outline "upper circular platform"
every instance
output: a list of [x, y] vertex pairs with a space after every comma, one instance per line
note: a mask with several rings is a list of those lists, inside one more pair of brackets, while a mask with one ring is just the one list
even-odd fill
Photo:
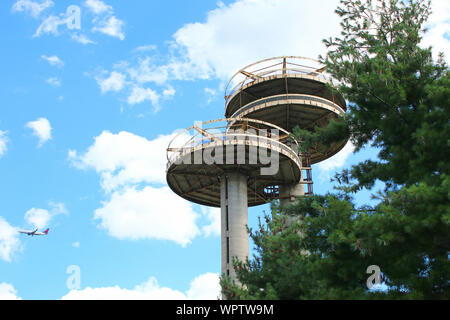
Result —
[[[291, 140], [287, 131], [272, 124], [262, 121], [244, 118], [238, 119], [233, 118], [214, 120], [194, 125], [181, 132], [172, 140], [167, 150], [168, 161], [166, 175], [168, 184], [173, 191], [185, 199], [200, 204], [216, 207], [220, 207], [220, 181], [227, 172], [241, 172], [247, 176], [248, 206], [253, 206], [263, 204], [274, 197], [273, 187], [284, 184], [291, 184], [300, 181], [302, 163], [296, 151], [297, 149], [296, 142]], [[266, 174], [261, 170], [266, 170]]]
[[[269, 122], [291, 132], [296, 126], [313, 131], [315, 126], [326, 127], [330, 120], [344, 114], [346, 110], [346, 103], [343, 97], [334, 90], [331, 78], [326, 72], [325, 66], [316, 60], [304, 57], [290, 56], [284, 56], [264, 60], [254, 63], [240, 70], [232, 77], [227, 85], [225, 95], [225, 116], [230, 117], [245, 117]], [[311, 156], [311, 162], [316, 163], [331, 157], [345, 146], [346, 140], [332, 145], [325, 153], [318, 150], [324, 150], [320, 145], [307, 151]]]
[[245, 67], [234, 74], [228, 83], [225, 92], [225, 116], [230, 117], [240, 108], [254, 101], [271, 96], [285, 94], [303, 94], [310, 95], [325, 99], [332, 102], [337, 105], [345, 112], [346, 108], [346, 103], [341, 95], [331, 90], [326, 84], [333, 86], [331, 77], [326, 72], [325, 66], [316, 60], [308, 58], [296, 56], [283, 56], [262, 60]]

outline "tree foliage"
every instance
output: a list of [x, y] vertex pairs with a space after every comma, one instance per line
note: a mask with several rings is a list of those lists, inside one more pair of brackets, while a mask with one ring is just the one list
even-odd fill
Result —
[[[297, 128], [294, 132], [304, 147], [318, 142], [325, 145], [347, 138], [359, 149], [368, 145], [379, 149], [378, 160], [367, 160], [337, 174], [336, 179], [340, 184], [338, 193], [301, 199], [293, 206], [281, 209], [275, 205], [258, 231], [249, 230], [256, 246], [257, 254], [251, 261], [235, 263], [241, 287], [223, 276], [222, 285], [226, 297], [241, 299], [327, 299], [404, 298], [423, 299], [450, 298], [449, 274], [450, 228], [449, 189], [450, 132], [448, 116], [450, 112], [450, 74], [442, 54], [434, 62], [431, 48], [423, 48], [419, 46], [424, 30], [424, 25], [430, 13], [430, 3], [423, 0], [400, 1], [394, 0], [342, 0], [336, 12], [341, 18], [341, 37], [323, 40], [329, 51], [322, 60], [331, 76], [338, 81], [337, 90], [350, 102], [346, 115], [330, 123], [327, 128], [317, 128], [312, 132]], [[376, 181], [384, 181], [385, 189], [376, 196], [380, 202], [374, 207], [355, 208], [351, 195], [363, 188], [371, 189]], [[376, 264], [380, 267], [389, 290], [383, 293], [368, 291], [366, 285], [366, 267]], [[292, 223], [291, 215], [298, 218]]]

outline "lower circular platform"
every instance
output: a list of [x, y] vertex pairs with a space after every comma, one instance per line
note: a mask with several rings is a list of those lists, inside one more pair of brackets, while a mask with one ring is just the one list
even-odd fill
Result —
[[220, 181], [226, 176], [227, 172], [238, 172], [247, 176], [248, 206], [261, 205], [274, 198], [274, 186], [285, 184], [299, 183], [301, 176], [301, 160], [293, 150], [283, 143], [269, 138], [260, 137], [256, 139], [250, 135], [243, 135], [238, 139], [224, 139], [220, 141], [214, 141], [181, 150], [178, 155], [170, 160], [167, 167], [166, 176], [168, 184], [172, 190], [180, 196], [190, 201], [207, 206], [220, 207]]

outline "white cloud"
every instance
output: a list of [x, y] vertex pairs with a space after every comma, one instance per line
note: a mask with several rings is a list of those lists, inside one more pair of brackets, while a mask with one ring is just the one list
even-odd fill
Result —
[[153, 83], [158, 85], [162, 85], [166, 83], [169, 75], [167, 66], [155, 66], [149, 56], [143, 59], [139, 58], [138, 64], [132, 68], [127, 61], [121, 61], [113, 65], [114, 70], [110, 74], [109, 78], [102, 77], [101, 75], [96, 77], [97, 82], [100, 86], [101, 92], [104, 93], [110, 91], [119, 91], [126, 87], [130, 90], [126, 102], [130, 105], [140, 104], [146, 101], [150, 101], [156, 113], [161, 107], [159, 104], [161, 98], [167, 99], [173, 97], [177, 91], [171, 85], [167, 85], [165, 89], [159, 90], [151, 88], [143, 84]]
[[197, 277], [192, 281], [190, 285], [190, 289], [186, 293], [186, 298], [190, 300], [215, 300], [221, 297], [221, 293], [220, 280], [219, 275], [214, 273], [207, 273]]
[[156, 65], [150, 57], [146, 57], [143, 59], [140, 58], [136, 67], [130, 67], [126, 70], [129, 74], [131, 79], [136, 82], [141, 84], [151, 82], [155, 83], [160, 85], [166, 83], [169, 77], [169, 70], [167, 66], [160, 66]]
[[72, 247], [77, 248], [81, 247], [80, 246], [80, 242], [77, 241], [72, 243]]
[[36, 18], [46, 9], [54, 6], [54, 2], [50, 0], [46, 0], [42, 2], [37, 2], [29, 0], [19, 0], [14, 3], [12, 10], [14, 12], [25, 12], [31, 15], [32, 17]]
[[21, 250], [21, 246], [20, 241], [18, 237], [18, 232], [16, 228], [11, 226], [4, 218], [0, 216], [0, 259], [9, 262], [11, 261], [12, 255], [16, 252]]
[[88, 9], [96, 15], [92, 21], [94, 25], [92, 29], [93, 32], [99, 32], [110, 36], [119, 38], [121, 40], [125, 40], [125, 34], [123, 30], [124, 26], [124, 22], [116, 17], [114, 14], [114, 10], [112, 6], [108, 5], [103, 1], [99, 0], [87, 0], [83, 3]]
[[123, 191], [118, 191], [113, 193], [109, 201], [103, 202], [103, 206], [95, 211], [95, 219], [101, 220], [100, 226], [108, 231], [109, 234], [115, 238], [132, 240], [147, 239], [168, 240], [179, 244], [183, 247], [190, 243], [192, 239], [200, 233], [196, 223], [198, 215], [193, 209], [193, 205], [177, 195], [167, 187], [157, 188], [148, 186], [141, 190], [137, 190], [133, 187], [127, 188]]
[[210, 208], [202, 207], [202, 212], [203, 214], [209, 222], [209, 225], [206, 225], [202, 227], [202, 231], [203, 233], [206, 237], [211, 236], [220, 236], [221, 232], [221, 209], [219, 208]]
[[111, 12], [113, 11], [113, 8], [109, 5], [105, 4], [103, 1], [99, 0], [86, 0], [84, 4], [86, 7], [94, 13], [97, 14], [99, 14]]
[[18, 295], [17, 297], [17, 292], [11, 284], [6, 283], [2, 282], [4, 283], [0, 283], [0, 300], [22, 300]]
[[[60, 26], [66, 24], [70, 35], [73, 40], [84, 45], [96, 43], [83, 34], [75, 31], [69, 31], [73, 29], [81, 30], [81, 9], [77, 5], [68, 6], [66, 12], [55, 14], [49, 14], [45, 16], [33, 36], [34, 37], [39, 37], [45, 34], [59, 35]], [[98, 32], [124, 40], [125, 36], [124, 29], [125, 23], [114, 15], [113, 7], [100, 0], [85, 0], [84, 5], [88, 11], [94, 14], [90, 31], [94, 32]], [[42, 2], [27, 0], [17, 0], [12, 7], [12, 12], [26, 12], [35, 18], [41, 17], [41, 12], [48, 8], [54, 6], [53, 0], [46, 0]]]
[[96, 31], [110, 36], [120, 38], [118, 39], [123, 40], [125, 39], [125, 35], [122, 29], [123, 29], [124, 25], [124, 22], [114, 16], [112, 16], [107, 19], [102, 20], [97, 23], [97, 26], [96, 26], [91, 30]]
[[344, 147], [343, 149], [333, 156], [317, 164], [318, 168], [323, 171], [330, 171], [344, 166], [348, 157], [352, 154], [355, 148], [353, 144], [349, 141]]
[[[248, 64], [270, 57], [286, 55], [297, 55], [314, 58], [327, 52], [322, 40], [334, 36], [339, 36], [340, 19], [334, 11], [339, 4], [339, 0], [308, 1], [288, 0], [238, 0], [228, 5], [219, 2], [217, 8], [208, 12], [205, 21], [188, 23], [175, 32], [170, 43], [170, 55], [164, 59], [151, 52], [155, 46], [143, 46], [135, 49], [134, 52], [144, 53], [148, 56], [139, 55], [137, 60], [114, 65], [114, 69], [130, 76], [130, 88], [141, 87], [145, 84], [167, 85], [172, 80], [219, 79], [225, 82], [237, 71]], [[437, 50], [447, 51], [449, 47], [448, 1], [433, 0], [434, 13], [430, 22], [430, 31], [425, 37], [424, 44], [432, 43]], [[215, 93], [207, 90], [207, 103], [211, 103]], [[285, 28], [288, 21], [290, 28]]]
[[67, 22], [72, 18], [66, 16], [65, 14], [61, 14], [60, 16], [51, 15], [49, 16], [41, 23], [33, 36], [34, 37], [39, 37], [44, 34], [49, 34], [58, 35], [58, 28], [60, 25], [67, 24]]
[[152, 51], [157, 49], [157, 46], [155, 45], [143, 45], [138, 47], [133, 50], [135, 52], [141, 52]]
[[[92, 31], [99, 32], [124, 40], [126, 35], [123, 33], [124, 22], [113, 15], [113, 7], [100, 0], [87, 0], [83, 3], [88, 9], [96, 15], [92, 22], [93, 23]], [[59, 35], [59, 27], [62, 25], [67, 24], [69, 29], [73, 24], [75, 16], [71, 10], [57, 15], [51, 14], [46, 16], [37, 29], [33, 37], [39, 37], [44, 34], [48, 34]], [[40, 3], [35, 1], [27, 0], [17, 0], [12, 7], [12, 12], [26, 12], [35, 18], [38, 18], [45, 9], [54, 6], [54, 2], [50, 0], [46, 0]], [[72, 39], [85, 45], [95, 43], [86, 36], [82, 34], [72, 33], [71, 35]], [[78, 25], [77, 29], [81, 29]]]
[[213, 100], [217, 94], [217, 91], [211, 88], [205, 88], [204, 91], [208, 98], [207, 99], [207, 104], [210, 104]]
[[426, 25], [428, 29], [427, 33], [425, 33], [422, 44], [425, 47], [432, 46], [434, 58], [437, 58], [439, 52], [444, 52], [446, 61], [449, 61], [450, 55], [450, 2], [443, 0], [432, 0], [432, 13]]
[[121, 73], [114, 71], [113, 70], [108, 78], [104, 78], [96, 77], [97, 82], [101, 88], [101, 92], [104, 93], [111, 91], [113, 91], [117, 92], [123, 89], [125, 85], [125, 77], [126, 76]]
[[49, 78], [45, 81], [50, 85], [56, 87], [60, 87], [61, 85], [61, 80], [56, 77], [52, 77], [50, 78]]
[[68, 211], [63, 203], [58, 202], [54, 202], [50, 201], [49, 204], [49, 206], [53, 216], [60, 214], [68, 214]]
[[[163, 135], [151, 140], [126, 132], [114, 134], [104, 130], [95, 140], [85, 153], [79, 156], [75, 150], [69, 150], [68, 158], [74, 166], [80, 169], [95, 169], [100, 176], [100, 183], [108, 198], [102, 202], [102, 206], [94, 212], [94, 217], [99, 221], [99, 225], [113, 237], [132, 240], [147, 239], [169, 240], [184, 246], [188, 244], [197, 236], [203, 233], [207, 236], [220, 234], [220, 212], [214, 209], [204, 210], [200, 214], [195, 211], [195, 205], [178, 196], [166, 186], [160, 186], [166, 184], [165, 170], [166, 162], [166, 149], [170, 141], [174, 138], [175, 134]], [[197, 221], [201, 216], [205, 216], [205, 226], [198, 226]], [[148, 186], [143, 187], [142, 184], [156, 184], [157, 186]]]
[[49, 121], [45, 118], [40, 118], [35, 121], [27, 122], [26, 127], [31, 129], [33, 130], [33, 134], [39, 138], [39, 142], [38, 147], [40, 147], [46, 142], [51, 139], [51, 131], [52, 129]]
[[183, 293], [172, 289], [159, 286], [157, 280], [151, 277], [148, 281], [132, 289], [119, 288], [119, 286], [94, 288], [88, 287], [82, 290], [72, 290], [66, 295], [62, 297], [62, 300], [175, 300], [184, 299], [185, 297]]
[[58, 56], [54, 55], [52, 56], [42, 55], [41, 58], [46, 61], [52, 66], [60, 67], [60, 68], [64, 66], [64, 63]]
[[56, 36], [59, 34], [58, 26], [66, 24], [68, 30], [77, 29], [78, 31], [81, 27], [81, 11], [79, 7], [74, 5], [67, 6], [66, 12], [55, 15], [52, 14], [46, 17], [44, 21], [40, 24], [33, 37], [39, 37], [44, 34], [52, 34]]
[[7, 149], [7, 143], [9, 142], [9, 138], [7, 136], [5, 131], [0, 130], [0, 157], [1, 157], [6, 153]]
[[[218, 8], [209, 12], [205, 23], [189, 23], [178, 30], [174, 35], [174, 47], [177, 53], [177, 57], [172, 63], [172, 70], [178, 69], [181, 74], [198, 78], [204, 77], [208, 78], [213, 77], [226, 80], [235, 72], [246, 65], [265, 58], [284, 55], [300, 55], [315, 58], [326, 51], [321, 39], [331, 36], [334, 31], [336, 35], [339, 25], [339, 20], [334, 11], [338, 5], [338, 0], [314, 1], [282, 0], [241, 0], [228, 5], [222, 5]], [[289, 22], [289, 28], [285, 27]]]
[[166, 97], [172, 97], [174, 96], [176, 92], [174, 88], [170, 86], [168, 88], [163, 90], [163, 96]]
[[[173, 56], [166, 66], [171, 73], [170, 78], [192, 79], [207, 78], [217, 78], [223, 80], [228, 80], [230, 76], [243, 67], [259, 60], [276, 56], [289, 55], [298, 55], [315, 58], [326, 53], [326, 48], [321, 39], [339, 35], [340, 25], [340, 19], [334, 11], [339, 4], [338, 0], [309, 1], [287, 0], [239, 0], [227, 5], [220, 4], [215, 10], [209, 11], [205, 22], [197, 22], [186, 24], [175, 33], [172, 46]], [[433, 13], [428, 24], [429, 32], [425, 37], [424, 43], [433, 45], [437, 51], [444, 51], [448, 58], [450, 45], [450, 2], [443, 0], [432, 0]], [[289, 22], [289, 28], [285, 27]]]
[[103, 131], [100, 135], [95, 138], [94, 144], [90, 146], [84, 155], [78, 156], [76, 151], [73, 150], [69, 151], [69, 158], [75, 166], [81, 169], [94, 168], [101, 176], [101, 183], [102, 187], [106, 192], [110, 192], [123, 186], [135, 184], [143, 182], [150, 183], [165, 184], [166, 148], [175, 135], [173, 134], [159, 136], [153, 140], [149, 140], [143, 137], [124, 131], [114, 134], [108, 131]]
[[51, 219], [58, 215], [63, 214], [68, 214], [67, 210], [63, 203], [57, 203], [49, 202], [50, 210], [38, 208], [32, 208], [26, 212], [24, 218], [27, 223], [35, 228], [41, 229], [47, 227], [49, 224]]
[[145, 88], [134, 86], [136, 87], [133, 87], [132, 91], [127, 100], [128, 104], [133, 105], [141, 103], [147, 100], [150, 101], [155, 108], [158, 108], [159, 98], [160, 98], [159, 94], [155, 91], [149, 88]]
[[211, 88], [205, 88], [204, 90], [206, 94], [214, 96], [215, 94], [216, 96], [217, 91]]
[[[94, 216], [99, 221], [99, 225], [113, 237], [132, 240], [147, 239], [169, 240], [184, 246], [188, 244], [197, 236], [201, 234], [208, 236], [220, 234], [220, 209], [203, 209], [200, 214], [194, 210], [196, 206], [177, 195], [166, 186], [165, 166], [167, 162], [166, 155], [166, 149], [170, 141], [175, 137], [175, 133], [167, 135], [161, 135], [151, 141], [128, 132], [119, 132], [117, 135], [104, 130], [95, 140], [85, 153], [80, 155], [74, 150], [69, 150], [68, 157], [74, 166], [80, 169], [94, 169], [100, 176], [100, 183], [107, 196], [101, 207], [95, 211]], [[200, 227], [196, 224], [201, 215], [205, 220]], [[143, 186], [143, 184], [157, 184], [154, 186]]]
[[73, 34], [72, 37], [73, 40], [84, 45], [91, 44], [95, 44], [97, 43], [89, 39], [86, 35], [82, 34]]
[[51, 215], [49, 211], [44, 209], [34, 208], [32, 208], [26, 212], [24, 217], [26, 222], [36, 228], [41, 229], [48, 225], [48, 223], [51, 219]]
[[[330, 31], [338, 33], [339, 19], [334, 13], [338, 0], [327, 0], [318, 2], [291, 0], [239, 0], [229, 5], [220, 4], [218, 8], [208, 12], [206, 21], [186, 24], [173, 35], [169, 48], [170, 54], [164, 58], [150, 52], [154, 47], [141, 46], [139, 52], [147, 55], [138, 55], [136, 61], [124, 62], [114, 65], [113, 70], [129, 74], [131, 88], [149, 87], [149, 83], [159, 85], [168, 85], [171, 80], [218, 79], [225, 81], [238, 70], [250, 63], [273, 56], [288, 55], [301, 55], [315, 58], [326, 50], [321, 39], [330, 36]], [[213, 95], [213, 91], [205, 91], [211, 103]], [[285, 28], [288, 20], [290, 28]], [[141, 89], [134, 93], [144, 93]], [[146, 97], [151, 97], [148, 90]], [[137, 100], [130, 98], [130, 102]]]
[[216, 300], [220, 295], [219, 275], [211, 273], [207, 273], [197, 277], [191, 282], [189, 290], [184, 293], [180, 291], [165, 287], [160, 286], [156, 278], [152, 277], [147, 281], [131, 289], [120, 288], [119, 286], [94, 288], [88, 287], [82, 290], [73, 290], [61, 298], [64, 300], [186, 300]]

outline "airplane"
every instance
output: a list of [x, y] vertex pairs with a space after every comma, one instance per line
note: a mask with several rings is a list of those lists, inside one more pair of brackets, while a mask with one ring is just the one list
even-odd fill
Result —
[[47, 229], [43, 232], [38, 232], [38, 231], [37, 227], [36, 229], [32, 231], [20, 230], [19, 229], [19, 233], [21, 233], [26, 234], [31, 236], [38, 235], [48, 235], [49, 229]]

